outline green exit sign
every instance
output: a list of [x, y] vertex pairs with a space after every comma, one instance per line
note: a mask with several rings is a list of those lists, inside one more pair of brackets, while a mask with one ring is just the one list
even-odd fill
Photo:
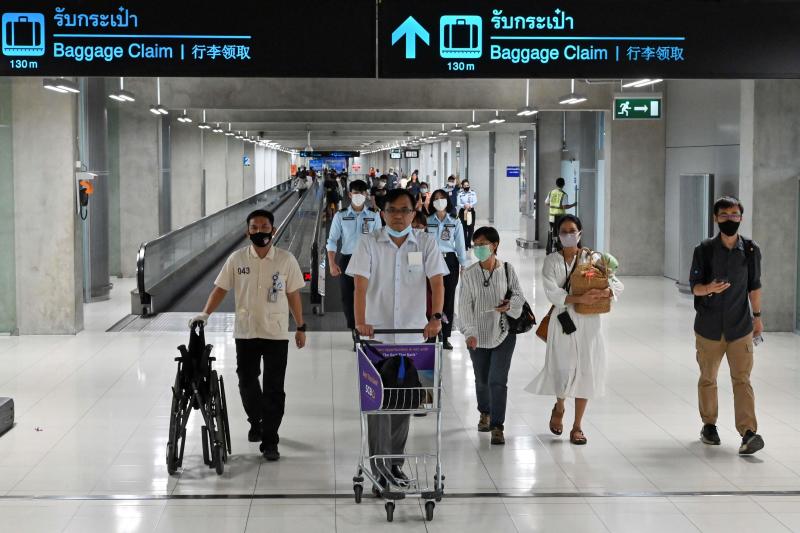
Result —
[[660, 97], [644, 98], [639, 97], [635, 98], [614, 97], [614, 120], [631, 120], [660, 119], [662, 116], [662, 100]]

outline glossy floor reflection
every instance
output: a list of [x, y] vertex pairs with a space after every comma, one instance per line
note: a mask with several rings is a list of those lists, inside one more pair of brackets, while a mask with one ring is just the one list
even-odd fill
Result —
[[[547, 424], [553, 399], [532, 396], [522, 391], [543, 364], [544, 345], [531, 334], [519, 339], [511, 370], [505, 447], [490, 447], [488, 434], [479, 434], [471, 365], [461, 336], [454, 337], [455, 350], [446, 354], [443, 456], [448, 497], [437, 507], [434, 521], [426, 524], [418, 501], [400, 502], [392, 525], [386, 523], [382, 504], [370, 498], [358, 507], [350, 497], [360, 438], [355, 385], [355, 363], [347, 332], [309, 333], [309, 347], [291, 351], [287, 380], [287, 412], [281, 432], [281, 462], [266, 464], [246, 438], [247, 426], [237, 393], [233, 339], [222, 335], [209, 336], [228, 388], [234, 455], [221, 478], [202, 464], [197, 416], [190, 427], [183, 472], [168, 477], [164, 457], [175, 347], [188, 339], [173, 333], [104, 333], [127, 312], [129, 280], [117, 280], [113, 301], [87, 306], [87, 330], [74, 337], [0, 337], [0, 394], [16, 399], [18, 425], [0, 439], [0, 531], [18, 532], [317, 531], [407, 530], [414, 531], [580, 531], [585, 532], [800, 531], [800, 496], [757, 495], [764, 491], [800, 491], [800, 458], [796, 444], [800, 435], [800, 336], [768, 333], [766, 343], [758, 348], [753, 378], [760, 426], [767, 448], [750, 458], [738, 457], [727, 365], [720, 370], [720, 430], [723, 446], [709, 448], [699, 442], [691, 300], [679, 295], [672, 281], [659, 278], [626, 278], [626, 292], [605, 324], [610, 347], [609, 395], [590, 404], [584, 426], [590, 444], [577, 448], [549, 433]], [[538, 281], [543, 252], [516, 249], [512, 234], [504, 234], [499, 255], [515, 264], [538, 317], [549, 309]], [[422, 448], [431, 436], [431, 419], [415, 419], [409, 447]], [[231, 495], [232, 499], [192, 499], [204, 495]], [[78, 498], [74, 500], [34, 499], [47, 496]]]

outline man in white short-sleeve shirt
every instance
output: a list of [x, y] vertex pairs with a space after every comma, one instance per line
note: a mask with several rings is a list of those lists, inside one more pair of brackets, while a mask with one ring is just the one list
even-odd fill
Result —
[[[274, 216], [267, 210], [256, 210], [247, 217], [248, 236], [253, 244], [236, 251], [228, 258], [216, 280], [203, 312], [193, 318], [190, 323], [199, 322], [205, 323], [230, 290], [234, 290], [236, 312], [234, 332], [240, 395], [251, 427], [247, 437], [250, 442], [261, 442], [260, 449], [266, 459], [272, 461], [279, 459], [278, 445], [279, 439], [278, 432], [285, 409], [284, 381], [288, 358], [289, 326], [289, 311], [293, 315], [297, 328], [295, 335], [296, 346], [301, 349], [305, 344], [305, 323], [303, 318], [300, 290], [304, 285], [302, 273], [295, 257], [289, 252], [272, 246]], [[262, 358], [264, 363], [263, 388], [259, 383]]]
[[[424, 329], [423, 335], [377, 335], [381, 341], [395, 343], [418, 343], [437, 336], [440, 331], [444, 298], [443, 275], [450, 273], [436, 241], [424, 232], [414, 232], [411, 225], [414, 217], [414, 198], [406, 189], [392, 189], [386, 196], [386, 208], [381, 214], [387, 226], [361, 238], [345, 273], [355, 278], [354, 312], [357, 332], [364, 337], [373, 337], [375, 329]], [[369, 415], [368, 434], [370, 455], [399, 455], [404, 453], [409, 427], [409, 415]], [[395, 458], [372, 462], [371, 469], [380, 482], [381, 488], [374, 488], [376, 495], [388, 487], [387, 478], [402, 480], [406, 478], [402, 471], [403, 458]], [[432, 295], [431, 320], [426, 318], [427, 281], [430, 281]]]

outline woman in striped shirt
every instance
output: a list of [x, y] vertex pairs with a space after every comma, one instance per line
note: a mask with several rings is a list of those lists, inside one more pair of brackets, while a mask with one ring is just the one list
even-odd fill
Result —
[[[504, 444], [504, 421], [506, 408], [508, 375], [517, 335], [510, 333], [506, 315], [516, 318], [520, 316], [525, 301], [518, 278], [511, 264], [503, 264], [496, 256], [500, 240], [497, 230], [491, 227], [480, 227], [473, 235], [474, 253], [479, 262], [466, 268], [461, 278], [459, 313], [460, 328], [466, 339], [474, 371], [479, 414], [478, 432], [491, 432], [491, 444]], [[511, 295], [507, 300], [506, 295], [510, 289]]]

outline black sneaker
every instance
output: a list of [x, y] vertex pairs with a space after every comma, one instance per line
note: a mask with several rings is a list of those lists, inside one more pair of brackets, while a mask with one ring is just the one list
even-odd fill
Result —
[[262, 438], [262, 434], [261, 429], [259, 426], [251, 424], [250, 429], [248, 433], [248, 442], [261, 442]]
[[272, 444], [266, 445], [262, 444], [261, 449], [263, 457], [268, 461], [276, 461], [280, 459], [280, 455], [277, 444]]
[[702, 429], [701, 434], [701, 441], [708, 445], [720, 445], [721, 442], [716, 426], [712, 424], [705, 424]]
[[399, 486], [406, 486], [408, 483], [408, 478], [405, 474], [402, 469], [399, 465], [393, 465], [391, 469], [391, 473], [394, 479], [395, 483]]
[[444, 350], [453, 350], [453, 347], [449, 340], [445, 339], [442, 345]]
[[744, 455], [749, 455], [761, 450], [764, 446], [764, 441], [762, 437], [751, 430], [748, 430], [743, 437], [739, 450], [739, 454]]
[[378, 479], [379, 485], [373, 485], [372, 491], [374, 496], [377, 498], [383, 498], [383, 492], [387, 490], [388, 486], [388, 481], [382, 476]]

